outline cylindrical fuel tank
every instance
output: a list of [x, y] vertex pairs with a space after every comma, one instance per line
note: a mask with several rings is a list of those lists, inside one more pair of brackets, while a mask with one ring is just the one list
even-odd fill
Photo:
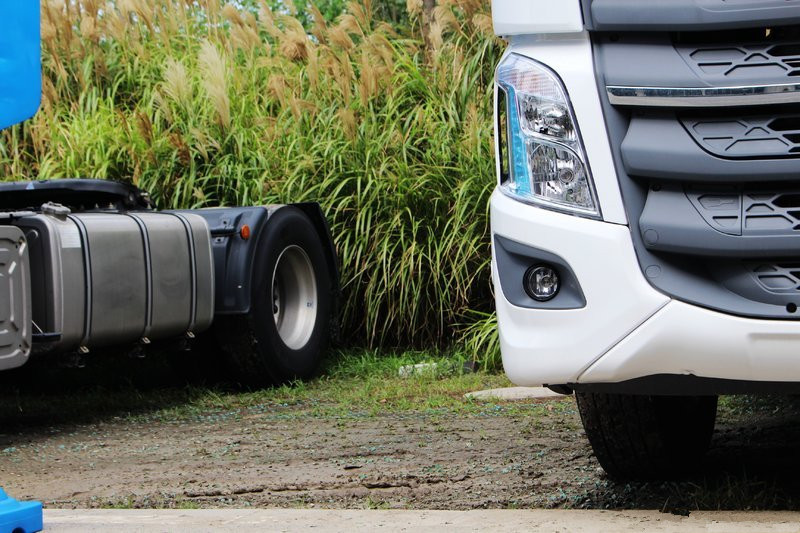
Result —
[[34, 332], [60, 334], [60, 339], [49, 343], [49, 349], [70, 350], [84, 346], [88, 348], [127, 343], [145, 338], [154, 340], [202, 331], [212, 323], [214, 307], [213, 265], [209, 231], [205, 220], [196, 215], [149, 212], [98, 212], [70, 214], [64, 209], [51, 209], [43, 213], [19, 218], [15, 223], [27, 236], [31, 252]]

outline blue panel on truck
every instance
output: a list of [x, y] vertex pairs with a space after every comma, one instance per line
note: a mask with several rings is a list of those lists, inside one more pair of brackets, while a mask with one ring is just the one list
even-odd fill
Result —
[[29, 0], [6, 0], [1, 3], [3, 12], [0, 18], [0, 129], [19, 123], [31, 117], [39, 107], [41, 98], [40, 2]]

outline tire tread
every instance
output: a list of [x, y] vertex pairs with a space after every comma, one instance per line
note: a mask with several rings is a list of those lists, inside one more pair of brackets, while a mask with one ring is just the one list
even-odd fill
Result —
[[610, 477], [618, 479], [663, 479], [681, 477], [691, 474], [697, 467], [710, 442], [716, 413], [717, 398], [713, 396], [699, 397], [674, 397], [576, 392], [577, 404], [584, 428], [597, 459]]

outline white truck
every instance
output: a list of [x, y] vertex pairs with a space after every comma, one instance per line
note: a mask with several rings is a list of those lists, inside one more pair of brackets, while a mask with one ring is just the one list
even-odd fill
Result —
[[[315, 373], [336, 326], [336, 311], [339, 291], [337, 258], [326, 221], [319, 206], [315, 203], [188, 210], [155, 211], [146, 193], [129, 184], [93, 179], [61, 179], [0, 183], [0, 371], [16, 368], [44, 354], [65, 354], [71, 359], [82, 357], [97, 348], [130, 346], [137, 354], [161, 343], [189, 348], [198, 343], [224, 361], [237, 381], [256, 386], [309, 377]], [[29, 0], [4, 3], [0, 24], [0, 129], [21, 122], [37, 112], [41, 95], [39, 2]]]
[[601, 465], [613, 478], [673, 477], [693, 472], [710, 442], [720, 393], [800, 393], [800, 0], [493, 0], [494, 31], [510, 43], [496, 71], [496, 132], [497, 186], [491, 198], [492, 269], [504, 369], [512, 380], [521, 385], [544, 385], [566, 394], [574, 392], [587, 435]]

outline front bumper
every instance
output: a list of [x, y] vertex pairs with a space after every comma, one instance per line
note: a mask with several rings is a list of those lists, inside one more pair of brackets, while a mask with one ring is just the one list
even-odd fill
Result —
[[577, 278], [586, 300], [586, 305], [578, 309], [532, 309], [512, 305], [503, 293], [496, 261], [493, 261], [493, 277], [504, 367], [511, 380], [520, 385], [542, 385], [615, 383], [658, 375], [694, 376], [715, 379], [772, 382], [800, 382], [800, 322], [785, 320], [760, 320], [729, 315], [671, 299], [652, 287], [642, 274], [627, 226], [584, 219], [522, 204], [495, 190], [491, 202], [492, 236], [498, 235], [525, 245], [556, 254], [568, 263]]

